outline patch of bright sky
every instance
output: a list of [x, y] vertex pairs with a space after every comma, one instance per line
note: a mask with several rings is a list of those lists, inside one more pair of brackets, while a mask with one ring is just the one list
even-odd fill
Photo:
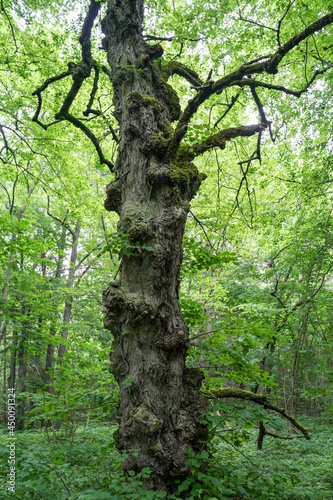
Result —
[[[78, 8], [69, 9], [69, 8], [65, 1], [62, 6], [52, 2], [48, 7], [34, 11], [31, 11], [25, 7], [24, 2], [18, 1], [19, 8], [25, 16], [19, 16], [15, 10], [11, 8], [11, 14], [15, 20], [19, 29], [23, 31], [27, 29], [31, 30], [30, 24], [30, 20], [38, 21], [36, 23], [46, 22], [50, 23], [48, 27], [52, 28], [55, 24], [55, 20], [57, 26], [62, 25], [72, 25], [78, 22], [82, 9], [81, 10], [82, 5], [76, 4]], [[57, 12], [56, 19], [54, 12]]]

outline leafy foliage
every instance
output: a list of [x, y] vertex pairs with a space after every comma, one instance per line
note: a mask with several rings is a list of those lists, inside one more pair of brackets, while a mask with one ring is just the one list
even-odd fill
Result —
[[[112, 339], [103, 326], [100, 292], [111, 281], [116, 284], [120, 258], [154, 251], [150, 246], [131, 243], [128, 235], [117, 232], [117, 217], [103, 211], [105, 182], [115, 179], [82, 132], [64, 121], [43, 131], [33, 120], [37, 100], [32, 94], [45, 80], [65, 70], [68, 60], [80, 60], [77, 40], [87, 2], [50, 2], [31, 0], [2, 6], [0, 80], [3, 95], [0, 113], [0, 194], [1, 362], [4, 384], [17, 382], [19, 427], [30, 429], [18, 434], [17, 498], [78, 499], [164, 499], [164, 493], [144, 490], [149, 470], [125, 480], [112, 438], [117, 415], [118, 387], [108, 371], [108, 352]], [[260, 151], [257, 136], [233, 138], [195, 158], [195, 165], [208, 176], [193, 202], [184, 240], [180, 308], [190, 329], [191, 347], [188, 366], [203, 368], [206, 378], [203, 391], [224, 386], [264, 391], [276, 403], [293, 413], [332, 414], [332, 203], [332, 108], [332, 72], [324, 70], [332, 62], [332, 27], [327, 27], [301, 43], [288, 54], [277, 75], [268, 74], [256, 94], [265, 107], [259, 109], [249, 86], [228, 87], [206, 99], [190, 122], [182, 144], [193, 152], [193, 144], [202, 145], [213, 133], [266, 119], [269, 128], [260, 133]], [[193, 473], [171, 498], [218, 499], [298, 500], [332, 498], [333, 489], [329, 425], [318, 419], [311, 441], [274, 439], [268, 435], [262, 451], [254, 451], [255, 430], [259, 423], [288, 438], [282, 419], [249, 402], [214, 402], [205, 420], [210, 431], [210, 449], [188, 459]], [[328, 2], [222, 2], [149, 0], [145, 6], [145, 36], [149, 42], [159, 38], [163, 47], [162, 68], [171, 60], [180, 60], [199, 74], [203, 81], [234, 71], [246, 62], [268, 55], [332, 7]], [[112, 91], [107, 75], [101, 72], [96, 98], [100, 113], [88, 119], [93, 132], [113, 163], [118, 146], [111, 139], [117, 126], [111, 107]], [[42, 124], [52, 121], [70, 87], [70, 79], [61, 79], [43, 91]], [[170, 79], [178, 94], [182, 109], [198, 93], [191, 83], [175, 72]], [[84, 84], [72, 109], [81, 116], [90, 98], [92, 75]], [[310, 89], [297, 96], [270, 88], [273, 84], [297, 91], [305, 88], [316, 72], [316, 80]], [[104, 52], [96, 49], [96, 66], [101, 69], [105, 62]], [[101, 35], [94, 32], [91, 39], [95, 49], [101, 45]], [[5, 454], [6, 434], [2, 435], [2, 450]], [[203, 473], [202, 462], [209, 466]]]

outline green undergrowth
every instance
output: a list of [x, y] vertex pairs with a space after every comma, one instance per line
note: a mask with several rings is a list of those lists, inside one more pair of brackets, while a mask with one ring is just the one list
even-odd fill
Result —
[[[320, 500], [333, 498], [333, 421], [324, 421], [320, 419], [310, 419], [302, 416], [301, 420], [310, 430], [311, 440], [296, 438], [292, 440], [280, 440], [266, 435], [262, 451], [256, 450], [255, 442], [258, 431], [252, 430], [249, 434], [250, 439], [244, 442], [237, 443], [237, 448], [216, 437], [214, 441], [214, 459], [211, 463], [211, 474], [220, 479], [224, 485], [228, 485], [229, 493], [216, 498], [235, 500], [245, 499], [260, 500]], [[225, 432], [224, 437], [231, 442], [230, 438]]]
[[[178, 493], [167, 498], [174, 500], [184, 498], [208, 500], [320, 500], [333, 498], [333, 420], [301, 418], [311, 431], [312, 440], [296, 439], [288, 441], [265, 437], [263, 451], [257, 451], [255, 446], [256, 430], [252, 429], [238, 441], [232, 438], [232, 432], [227, 429], [211, 441], [212, 453], [203, 452], [200, 458], [209, 463], [205, 473], [200, 472], [200, 459], [189, 457], [189, 463], [192, 467], [192, 476], [184, 483], [177, 485]], [[0, 436], [0, 455], [6, 459], [0, 461], [0, 499], [77, 500], [153, 500], [166, 497], [163, 492], [155, 493], [143, 490], [144, 479], [149, 476], [149, 470], [144, 470], [138, 477], [133, 473], [130, 478], [125, 478], [121, 469], [121, 457], [115, 448], [112, 436], [116, 427], [100, 426], [79, 429], [72, 444], [60, 430], [54, 440], [47, 441], [43, 430], [32, 430], [16, 433], [16, 493], [8, 492], [6, 483], [8, 471], [7, 457], [9, 440], [6, 431], [2, 430]]]

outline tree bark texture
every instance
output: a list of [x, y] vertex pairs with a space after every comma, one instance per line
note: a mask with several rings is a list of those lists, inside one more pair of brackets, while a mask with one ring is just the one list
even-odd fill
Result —
[[114, 341], [110, 357], [112, 371], [120, 387], [120, 403], [121, 419], [115, 442], [119, 450], [139, 450], [138, 456], [130, 455], [124, 463], [124, 469], [138, 471], [147, 466], [152, 470], [150, 486], [159, 490], [169, 490], [168, 484], [173, 478], [185, 478], [190, 470], [185, 463], [189, 453], [196, 453], [205, 446], [207, 430], [199, 421], [206, 408], [205, 399], [199, 394], [203, 376], [200, 370], [188, 369], [185, 364], [189, 341], [189, 330], [181, 315], [178, 303], [180, 265], [182, 260], [182, 239], [191, 198], [196, 194], [203, 177], [181, 150], [171, 150], [166, 147], [172, 132], [170, 123], [179, 117], [180, 109], [177, 94], [162, 78], [158, 59], [163, 51], [159, 45], [152, 46], [145, 43], [142, 36], [143, 0], [110, 0], [103, 24], [105, 36], [103, 43], [111, 70], [107, 70], [113, 85], [115, 114], [120, 126], [120, 141], [115, 168], [117, 178], [107, 186], [106, 210], [118, 212], [119, 218], [118, 231], [125, 236], [127, 250], [123, 252], [118, 281], [112, 282], [104, 293], [104, 304], [106, 308], [105, 326], [113, 333]]

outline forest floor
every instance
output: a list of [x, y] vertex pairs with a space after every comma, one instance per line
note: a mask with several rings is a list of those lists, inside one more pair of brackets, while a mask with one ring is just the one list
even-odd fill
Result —
[[[311, 440], [299, 439], [283, 440], [266, 437], [262, 451], [256, 451], [256, 431], [247, 432], [248, 439], [230, 444], [220, 437], [212, 439], [212, 454], [208, 459], [208, 468], [205, 473], [200, 472], [197, 461], [193, 460], [193, 476], [185, 484], [179, 485], [179, 490], [190, 489], [187, 498], [207, 500], [239, 500], [243, 499], [264, 500], [314, 500], [333, 499], [333, 418], [301, 418], [310, 430]], [[70, 500], [150, 500], [165, 498], [163, 493], [145, 492], [141, 486], [143, 477], [150, 472], [145, 470], [140, 477], [133, 475], [130, 481], [124, 478], [121, 468], [121, 458], [114, 445], [112, 437], [115, 427], [95, 423], [86, 429], [78, 428], [73, 437], [60, 430], [54, 436], [51, 431], [33, 429], [23, 432], [15, 431], [15, 494], [8, 491], [8, 444], [14, 442], [3, 427], [0, 432], [0, 453], [3, 458], [0, 464], [1, 479], [0, 488], [0, 499]], [[176, 494], [167, 498], [173, 499], [182, 498]]]

